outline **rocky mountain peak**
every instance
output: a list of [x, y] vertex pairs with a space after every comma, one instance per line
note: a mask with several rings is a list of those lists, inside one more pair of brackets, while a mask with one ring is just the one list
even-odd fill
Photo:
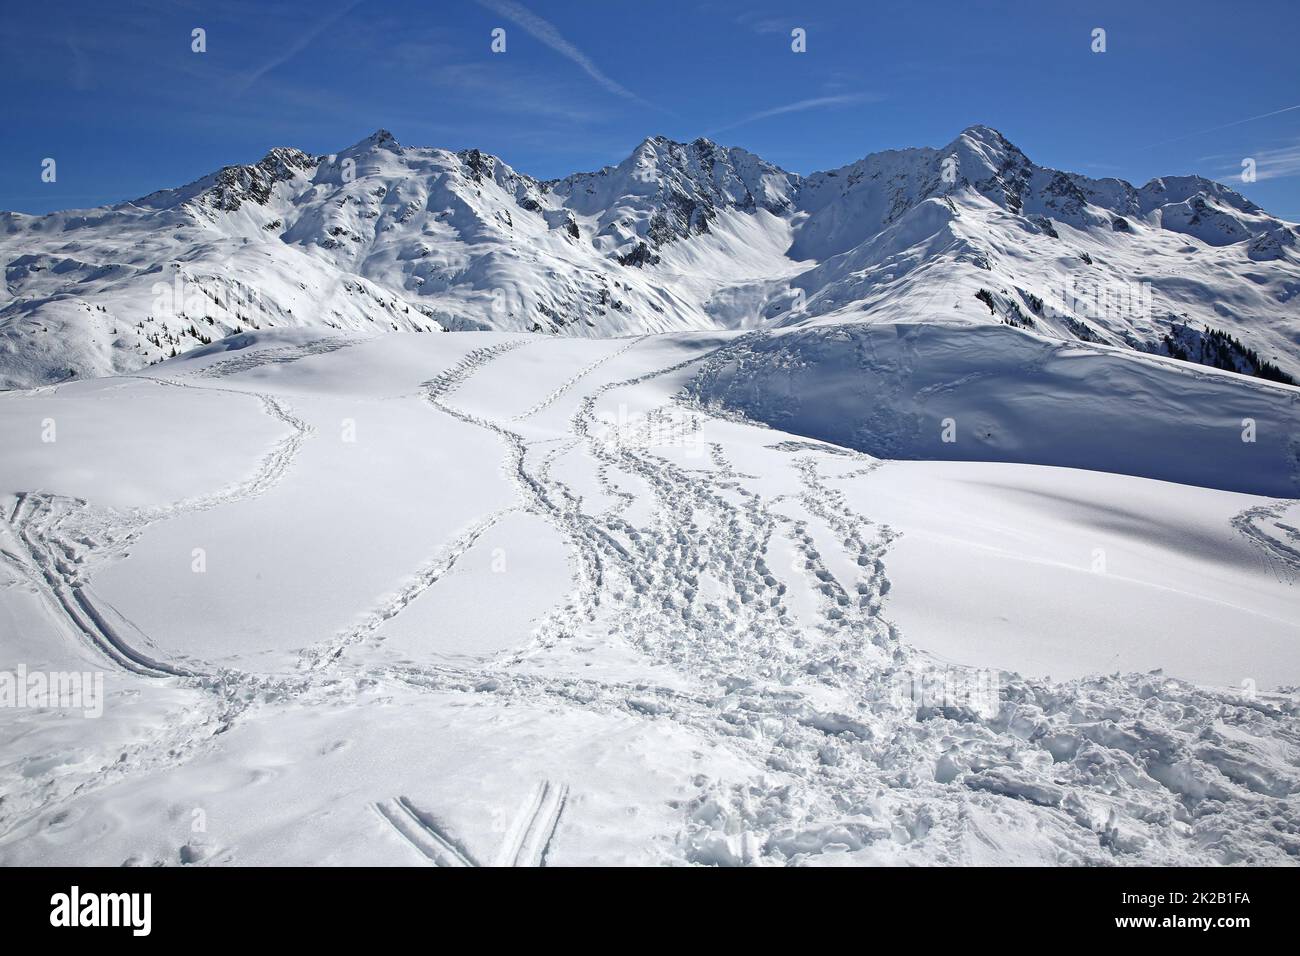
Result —
[[364, 144], [376, 148], [381, 148], [397, 150], [401, 149], [401, 145], [396, 139], [392, 133], [386, 129], [380, 128], [361, 142]]

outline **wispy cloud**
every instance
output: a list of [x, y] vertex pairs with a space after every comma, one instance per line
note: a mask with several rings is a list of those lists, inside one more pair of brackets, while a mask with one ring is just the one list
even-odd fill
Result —
[[1264, 113], [1209, 128], [1188, 133], [1141, 147], [1144, 150], [1153, 148], [1193, 137], [1227, 129], [1266, 118], [1297, 110], [1300, 110], [1299, 104]]
[[360, 4], [364, 0], [351, 0], [298, 35], [296, 39], [278, 55], [236, 79], [234, 90], [235, 95], [240, 95], [257, 82], [262, 76], [293, 58], [301, 52], [323, 32], [345, 15]]
[[551, 82], [546, 78], [507, 76], [498, 68], [491, 64], [459, 62], [441, 65], [424, 73], [423, 78], [439, 89], [460, 91], [466, 94], [477, 94], [482, 110], [498, 113], [511, 113], [534, 117], [545, 117], [581, 124], [607, 120], [616, 108], [610, 105], [606, 108], [584, 102], [574, 102], [565, 83]]
[[736, 18], [736, 22], [760, 35], [768, 35], [788, 32], [791, 28], [790, 23], [784, 19], [759, 17], [752, 14], [742, 14]]
[[727, 124], [714, 128], [710, 133], [721, 132], [762, 120], [782, 115], [820, 109], [840, 107], [869, 102], [878, 102], [882, 97], [874, 93], [860, 92], [859, 93], [831, 95], [805, 99], [756, 112]]
[[[1248, 157], [1255, 160], [1256, 181], [1287, 178], [1300, 175], [1300, 141], [1285, 146], [1255, 151]], [[1239, 163], [1230, 168], [1227, 176], [1221, 177], [1239, 180], [1242, 170]]]
[[578, 66], [604, 89], [623, 98], [649, 106], [644, 100], [601, 71], [589, 57], [565, 38], [554, 25], [513, 0], [477, 0], [481, 5], [518, 25], [540, 42]]
[[734, 16], [733, 22], [742, 27], [762, 36], [779, 35], [788, 36], [793, 28], [802, 27], [811, 33], [820, 27], [818, 21], [811, 21], [803, 11], [797, 16], [779, 15], [753, 10], [747, 10]]

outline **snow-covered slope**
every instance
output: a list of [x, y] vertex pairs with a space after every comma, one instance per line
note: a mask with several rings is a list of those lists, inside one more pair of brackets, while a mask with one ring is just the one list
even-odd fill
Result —
[[783, 329], [742, 340], [691, 384], [692, 392], [711, 405], [743, 411], [748, 417], [785, 430], [887, 458], [1014, 462], [1076, 467], [1270, 496], [1300, 497], [1300, 388], [1111, 347], [1059, 340], [1002, 325], [856, 324]]
[[[1300, 857], [1300, 600], [1296, 502], [1273, 499], [1277, 450], [1267, 426], [1296, 390], [1118, 350], [1015, 346], [1017, 329], [847, 327], [590, 339], [481, 332], [364, 336], [276, 330], [237, 335], [134, 375], [0, 394], [0, 671], [102, 673], [98, 719], [71, 704], [0, 707], [0, 860], [4, 864], [1078, 864], [1294, 864]], [[818, 440], [855, 397], [855, 377], [924, 383], [928, 401], [895, 407], [894, 416], [941, 414], [949, 379], [983, 410], [973, 422], [958, 414], [958, 442], [1005, 440], [1008, 421], [1041, 464], [893, 461]], [[1206, 489], [1247, 459], [1200, 464], [1169, 449], [1248, 398], [1260, 411], [1258, 488]], [[1160, 479], [1112, 474], [1120, 449], [1070, 433], [1032, 437], [1078, 400], [1071, 377], [1099, 383], [1087, 399], [1148, 471], [1145, 443], [1170, 462]], [[756, 404], [746, 389], [779, 355], [791, 373], [785, 398]], [[960, 365], [1005, 349], [998, 374], [972, 378]], [[827, 385], [846, 401], [812, 402], [816, 359]], [[774, 429], [742, 416], [793, 409]], [[882, 432], [898, 443], [922, 440], [896, 426]]]
[[116, 206], [35, 216], [0, 213], [0, 258], [6, 270], [0, 297], [0, 386], [19, 387], [142, 367], [238, 331], [288, 327], [382, 332], [487, 329], [596, 337], [642, 332], [876, 321], [1014, 325], [1054, 337], [1158, 352], [1265, 377], [1300, 376], [1300, 258], [1296, 226], [1274, 219], [1226, 186], [1194, 176], [1162, 178], [1140, 187], [1040, 168], [992, 128], [972, 126], [944, 148], [883, 151], [840, 169], [800, 178], [738, 148], [649, 138], [618, 165], [549, 182], [534, 180], [487, 153], [402, 146], [384, 130], [330, 157], [277, 148], [254, 165], [227, 168], [189, 185]]
[[[1295, 231], [1220, 184], [1187, 176], [1135, 186], [1039, 168], [996, 131], [973, 126], [944, 148], [882, 152], [838, 170], [796, 177], [741, 149], [649, 138], [619, 165], [542, 183], [479, 151], [404, 147], [383, 130], [331, 157], [289, 150], [112, 208], [0, 218], [0, 387], [0, 493], [0, 863], [195, 864], [1294, 864], [1300, 856], [1300, 386], [1300, 264]], [[104, 680], [98, 700], [16, 699], [19, 673]]]

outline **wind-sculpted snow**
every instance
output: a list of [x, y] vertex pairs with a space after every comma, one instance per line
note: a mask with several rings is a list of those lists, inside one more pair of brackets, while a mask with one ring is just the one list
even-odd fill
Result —
[[[242, 479], [128, 516], [63, 494], [60, 471], [41, 483], [0, 462], [5, 508], [0, 618], [23, 627], [0, 635], [7, 662], [79, 658], [109, 672], [102, 720], [72, 720], [65, 709], [0, 708], [0, 863], [388, 863], [438, 866], [608, 864], [1292, 864], [1300, 854], [1300, 716], [1293, 686], [1300, 678], [1293, 523], [1284, 500], [1043, 466], [894, 461], [824, 440], [797, 403], [790, 421], [755, 422], [757, 376], [818, 368], [839, 332], [652, 336], [602, 343], [489, 333], [319, 340], [276, 333], [160, 366], [155, 381], [107, 380], [96, 403], [185, 401], [211, 418], [260, 407], [283, 432], [248, 452]], [[975, 572], [956, 557], [916, 566], [908, 549], [946, 536], [951, 555], [977, 544], [1008, 596], [1005, 616], [1036, 607], [1052, 619], [1039, 645], [1096, 644], [1095, 622], [1060, 612], [1069, 599], [1042, 591], [1039, 573], [1056, 574], [1135, 614], [1110, 621], [1117, 654], [1062, 681], [1048, 677], [1073, 657], [1006, 666], [1010, 653], [951, 600]], [[1292, 394], [1285, 388], [1113, 352], [1086, 353], [1124, 370], [1126, 389], [1103, 390], [1118, 420], [1139, 386], [1186, 405]], [[834, 343], [888, 381], [892, 401], [950, 381], [940, 341], [880, 328]], [[131, 623], [112, 646], [79, 640], [43, 577], [24, 574], [33, 562]], [[1055, 345], [1016, 337], [997, 390], [1016, 395], [1061, 372]], [[113, 437], [75, 428], [86, 409], [61, 394], [71, 385], [35, 396], [89, 463]], [[1194, 609], [1177, 621], [1179, 642], [1161, 643], [1138, 613], [1157, 591]], [[1184, 648], [1213, 646], [1232, 607], [1273, 624], [1242, 629], [1218, 669]], [[524, 620], [453, 600], [460, 591], [535, 610]], [[18, 395], [0, 398], [0, 423], [21, 435], [30, 407]], [[131, 462], [108, 458], [98, 479], [105, 488], [133, 481]], [[1133, 532], [1145, 507], [1149, 529], [1182, 527], [1184, 534]], [[1177, 417], [1171, 412], [1141, 426], [1156, 437]], [[219, 441], [186, 450], [225, 462]], [[206, 548], [206, 571], [193, 572], [191, 547]], [[953, 503], [929, 498], [947, 480]], [[826, 391], [847, 387], [823, 367]], [[125, 409], [147, 421], [149, 403]], [[917, 594], [936, 612], [917, 615]]]

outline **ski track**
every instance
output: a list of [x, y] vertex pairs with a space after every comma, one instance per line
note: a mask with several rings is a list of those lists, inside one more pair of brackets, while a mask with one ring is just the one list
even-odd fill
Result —
[[1279, 582], [1293, 584], [1300, 573], [1300, 529], [1282, 520], [1283, 516], [1296, 505], [1296, 501], [1283, 499], [1271, 503], [1246, 509], [1233, 517], [1232, 525], [1253, 544], [1257, 547], [1266, 568]]
[[[194, 670], [156, 660], [131, 646], [95, 606], [87, 590], [91, 572], [121, 554], [150, 527], [173, 518], [225, 506], [262, 495], [282, 479], [313, 430], [274, 395], [228, 389], [212, 389], [257, 399], [266, 414], [290, 428], [290, 434], [271, 449], [250, 477], [230, 487], [168, 505], [125, 512], [93, 507], [85, 500], [37, 492], [18, 494], [11, 513], [4, 520], [9, 538], [19, 545], [0, 554], [35, 586], [52, 609], [116, 665], [145, 676], [195, 676]], [[199, 388], [169, 379], [125, 375], [165, 387]]]
[[[12, 543], [0, 549], [0, 558], [25, 578], [64, 626], [119, 669], [147, 678], [178, 678], [207, 692], [208, 706], [193, 716], [193, 724], [182, 721], [120, 748], [112, 761], [91, 770], [84, 780], [70, 789], [24, 780], [24, 792], [9, 792], [0, 804], [0, 837], [7, 834], [27, 820], [73, 797], [104, 787], [130, 773], [152, 771], [180, 765], [211, 745], [258, 697], [284, 697], [288, 684], [280, 678], [243, 674], [227, 669], [210, 673], [153, 658], [124, 638], [91, 597], [89, 586], [91, 572], [118, 557], [151, 526], [179, 516], [233, 504], [265, 494], [283, 478], [313, 430], [281, 400], [269, 394], [197, 385], [159, 377], [123, 375], [159, 386], [223, 391], [260, 401], [263, 411], [291, 429], [260, 461], [253, 475], [227, 488], [160, 507], [123, 511], [95, 507], [83, 499], [37, 492], [18, 493], [6, 515], [0, 508], [0, 542]], [[121, 622], [141, 633], [130, 621]]]
[[451, 836], [443, 824], [426, 811], [419, 809], [406, 796], [400, 796], [395, 799], [376, 803], [374, 808], [384, 820], [417, 851], [437, 866], [466, 867], [475, 867], [479, 865], [465, 847]]
[[509, 831], [497, 859], [497, 866], [540, 867], [545, 865], [569, 797], [569, 786], [546, 780], [537, 785]]
[[[1295, 862], [1300, 856], [1299, 776], [1268, 758], [1280, 747], [1300, 764], [1300, 721], [1295, 701], [1283, 695], [1238, 696], [1153, 675], [1115, 675], [1057, 684], [1001, 673], [991, 711], [951, 701], [919, 702], [904, 691], [932, 678], [974, 679], [976, 670], [942, 664], [912, 649], [882, 613], [889, 586], [884, 560], [895, 533], [852, 509], [837, 483], [859, 479], [883, 464], [868, 456], [810, 442], [786, 441], [768, 448], [788, 454], [798, 491], [764, 501], [715, 443], [707, 445], [707, 467], [684, 469], [654, 448], [698, 442], [702, 419], [729, 417], [677, 400], [652, 409], [636, 424], [601, 422], [595, 410], [600, 397], [697, 364], [708, 375], [743, 351], [754, 332], [712, 352], [590, 390], [579, 403], [563, 439], [538, 461], [518, 431], [453, 403], [456, 389], [526, 339], [478, 349], [421, 387], [433, 409], [498, 436], [505, 449], [504, 471], [519, 493], [520, 505], [485, 516], [456, 538], [357, 625], [305, 654], [303, 676], [276, 685], [281, 696], [353, 694], [363, 681], [391, 680], [415, 689], [617, 714], [639, 721], [668, 721], [745, 759], [755, 770], [747, 781], [696, 779], [696, 795], [682, 803], [677, 852], [685, 862], [712, 864], [794, 863], [849, 849], [928, 847], [928, 862], [968, 863], [973, 846], [990, 844], [980, 824], [1014, 805], [1064, 864]], [[500, 517], [519, 510], [542, 517], [563, 535], [574, 558], [574, 587], [519, 649], [478, 663], [366, 665], [343, 656], [435, 583]], [[578, 639], [624, 641], [659, 671], [685, 678], [685, 687], [588, 679], [532, 666]], [[568, 803], [568, 787], [548, 780], [538, 785], [510, 829], [495, 861], [504, 865], [545, 865]], [[373, 808], [419, 854], [438, 865], [479, 865], [433, 814], [400, 795]], [[163, 509], [180, 513], [261, 493], [283, 474], [310, 429], [268, 395], [265, 408], [295, 430], [239, 488]], [[555, 459], [578, 451], [617, 503], [596, 515], [550, 470]], [[1255, 509], [1238, 517], [1237, 527], [1293, 570], [1297, 552], [1255, 526], [1260, 519], [1276, 522], [1281, 510]], [[5, 521], [30, 550], [51, 540], [35, 517], [46, 503], [22, 498]], [[649, 524], [637, 526], [625, 516], [636, 497], [616, 486], [619, 474], [645, 483], [655, 499]], [[814, 522], [857, 571], [847, 586], [831, 573], [812, 533]], [[633, 342], [578, 372], [511, 422], [525, 419], [549, 406]], [[6, 553], [6, 558], [42, 568], [67, 587], [74, 578], [55, 556]], [[815, 621], [800, 621], [787, 592], [791, 582], [814, 595]], [[773, 539], [788, 543], [795, 559], [788, 569], [767, 566]], [[834, 478], [821, 468], [847, 455], [862, 467]], [[234, 674], [227, 687], [258, 679]]]

